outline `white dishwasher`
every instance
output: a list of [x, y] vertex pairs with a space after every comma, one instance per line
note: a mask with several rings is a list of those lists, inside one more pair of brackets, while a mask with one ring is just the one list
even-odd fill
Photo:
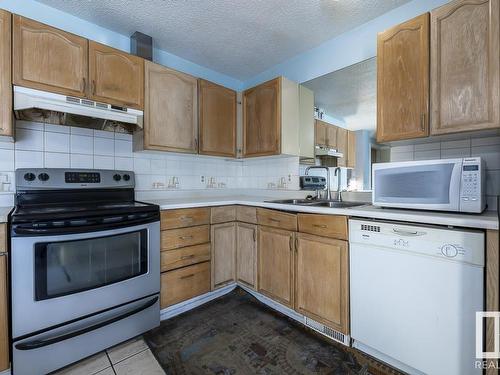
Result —
[[484, 310], [483, 292], [484, 248], [484, 233], [480, 231], [448, 229], [444, 227], [416, 226], [394, 222], [382, 222], [354, 219], [349, 221], [350, 235], [350, 269], [351, 333], [354, 347], [411, 374], [448, 375], [462, 375], [482, 374], [482, 369], [475, 369], [475, 312]]

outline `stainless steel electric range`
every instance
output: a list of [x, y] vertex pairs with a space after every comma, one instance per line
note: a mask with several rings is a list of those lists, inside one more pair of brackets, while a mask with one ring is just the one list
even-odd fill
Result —
[[17, 375], [45, 374], [149, 330], [159, 325], [160, 259], [160, 215], [158, 206], [134, 201], [134, 173], [122, 171], [47, 169], [18, 169], [16, 173], [16, 207], [11, 217], [11, 293], [13, 373]]

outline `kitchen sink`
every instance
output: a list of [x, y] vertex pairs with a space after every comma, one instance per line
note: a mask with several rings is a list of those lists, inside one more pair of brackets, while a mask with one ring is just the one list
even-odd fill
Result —
[[362, 202], [340, 201], [324, 200], [297, 199], [286, 199], [284, 200], [277, 200], [267, 201], [267, 203], [287, 204], [303, 206], [323, 207], [338, 208], [346, 208], [355, 207], [365, 205], [368, 203]]
[[312, 205], [313, 206], [320, 207], [341, 208], [350, 208], [365, 205], [368, 203], [363, 202], [337, 201], [324, 201], [322, 202], [318, 202]]

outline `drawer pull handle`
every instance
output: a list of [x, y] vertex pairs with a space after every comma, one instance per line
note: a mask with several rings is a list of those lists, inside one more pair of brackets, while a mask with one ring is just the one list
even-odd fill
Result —
[[181, 276], [180, 279], [187, 279], [195, 276], [195, 274], [188, 274], [190, 275]]
[[191, 259], [195, 257], [195, 255], [193, 254], [189, 255], [183, 256], [182, 255], [181, 260]]
[[273, 222], [280, 222], [280, 220], [278, 219], [272, 218], [268, 219]]
[[183, 240], [188, 240], [193, 238], [193, 236], [191, 235], [187, 236], [181, 236], [180, 239]]
[[183, 216], [179, 218], [181, 219], [179, 220], [186, 221], [193, 221], [193, 218], [189, 216]]
[[327, 225], [321, 224], [313, 224], [313, 227], [320, 228], [327, 228]]

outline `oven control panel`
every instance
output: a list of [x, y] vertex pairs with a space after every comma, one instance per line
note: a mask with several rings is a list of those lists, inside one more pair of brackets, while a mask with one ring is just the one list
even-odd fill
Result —
[[134, 172], [128, 171], [100, 170], [66, 169], [34, 168], [28, 169], [20, 169], [16, 170], [16, 190], [23, 190], [52, 189], [99, 188], [135, 188], [135, 183]]

